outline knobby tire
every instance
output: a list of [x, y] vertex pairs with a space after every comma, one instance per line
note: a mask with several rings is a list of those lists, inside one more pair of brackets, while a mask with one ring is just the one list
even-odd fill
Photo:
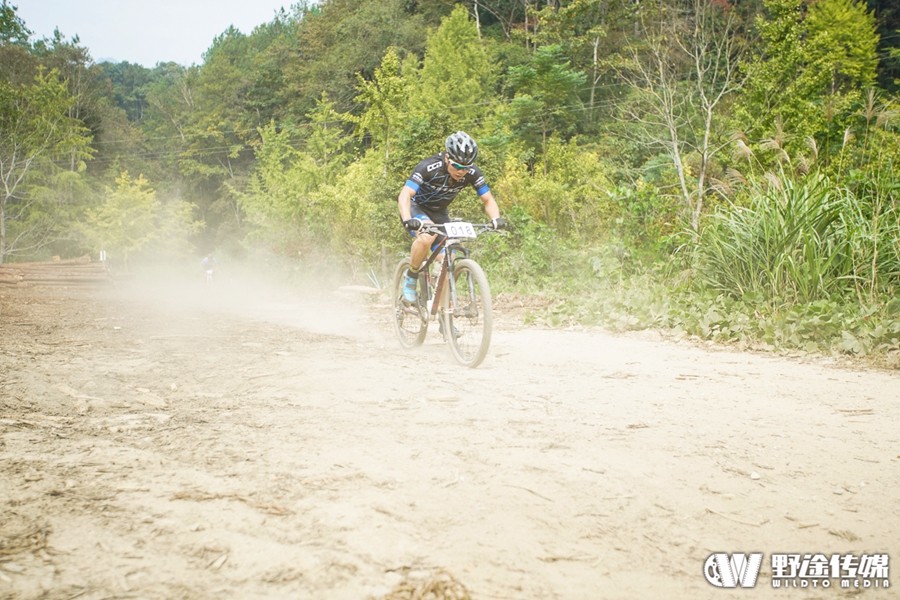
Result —
[[487, 279], [481, 267], [473, 259], [459, 259], [454, 264], [455, 296], [448, 299], [448, 304], [442, 314], [444, 335], [454, 357], [461, 365], [474, 368], [480, 364], [486, 356], [490, 345], [492, 330], [492, 308], [490, 291]]
[[403, 299], [402, 290], [410, 263], [408, 258], [400, 261], [395, 271], [392, 289], [392, 297], [394, 308], [394, 329], [402, 346], [408, 349], [420, 346], [426, 337], [428, 323], [423, 302], [426, 292], [424, 281], [424, 277], [420, 276], [418, 287], [418, 301], [416, 305], [409, 305]]

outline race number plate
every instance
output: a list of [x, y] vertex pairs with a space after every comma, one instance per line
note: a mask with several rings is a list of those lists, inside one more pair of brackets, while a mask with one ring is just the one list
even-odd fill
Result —
[[450, 238], [468, 238], [472, 239], [478, 237], [472, 224], [467, 222], [449, 222], [445, 224], [445, 233]]

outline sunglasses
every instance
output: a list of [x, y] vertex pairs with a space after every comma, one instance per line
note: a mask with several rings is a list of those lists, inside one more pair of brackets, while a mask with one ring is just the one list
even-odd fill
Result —
[[449, 164], [456, 169], [461, 170], [467, 170], [471, 169], [474, 165], [475, 164], [466, 165], [462, 165], [451, 161]]

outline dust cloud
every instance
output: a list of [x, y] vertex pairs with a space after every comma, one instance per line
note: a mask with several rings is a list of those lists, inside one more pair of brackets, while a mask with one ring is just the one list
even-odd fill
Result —
[[[877, 553], [899, 556], [900, 374], [665, 340], [652, 332], [616, 336], [599, 330], [551, 330], [525, 326], [501, 305], [489, 355], [477, 370], [456, 366], [435, 330], [415, 351], [402, 352], [390, 326], [390, 305], [384, 295], [346, 291], [344, 274], [304, 278], [263, 263], [224, 264], [207, 285], [199, 266], [142, 269], [112, 286], [0, 286], [0, 598], [251, 598], [406, 599], [431, 580], [461, 598], [721, 598], [722, 590], [707, 583], [702, 570], [711, 553], [720, 552]], [[757, 587], [771, 588], [771, 570], [764, 564]], [[778, 590], [785, 597], [806, 597], [804, 590]]]
[[360, 337], [371, 336], [370, 320], [365, 317], [368, 305], [378, 298], [379, 290], [373, 286], [353, 283], [363, 278], [352, 276], [340, 267], [308, 266], [301, 270], [274, 258], [269, 261], [218, 259], [211, 280], [207, 281], [205, 273], [198, 262], [196, 269], [184, 264], [162, 264], [144, 265], [125, 278], [117, 278], [116, 291], [121, 299], [148, 305], [158, 305], [170, 313], [225, 315], [237, 318], [275, 323], [288, 327], [324, 334]]

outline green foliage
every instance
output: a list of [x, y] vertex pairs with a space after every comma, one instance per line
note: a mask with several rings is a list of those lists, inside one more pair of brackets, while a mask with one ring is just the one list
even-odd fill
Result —
[[487, 265], [494, 291], [498, 292], [512, 290], [533, 293], [540, 292], [568, 278], [574, 264], [570, 257], [575, 246], [544, 223], [534, 217], [521, 206], [513, 206], [504, 212], [510, 224], [509, 234], [484, 236], [478, 240], [478, 260]]
[[89, 138], [81, 122], [68, 115], [74, 100], [56, 71], [40, 70], [29, 85], [16, 85], [0, 80], [0, 199], [0, 263], [9, 255], [15, 253], [33, 253], [53, 240], [51, 234], [55, 224], [23, 184], [31, 178], [43, 176], [48, 177], [58, 170], [54, 160], [65, 159], [78, 170], [84, 167], [83, 161], [90, 157]]
[[80, 256], [92, 249], [85, 246], [73, 223], [79, 223], [83, 217], [84, 210], [93, 204], [95, 199], [94, 192], [91, 186], [92, 181], [86, 172], [57, 169], [42, 169], [33, 171], [29, 178], [29, 208], [19, 216], [14, 230], [19, 232], [30, 231], [31, 233], [22, 239], [24, 247], [29, 249], [22, 255], [35, 259], [48, 259], [53, 256]]
[[275, 248], [280, 248], [288, 254], [290, 247], [296, 249], [295, 237], [301, 233], [307, 217], [304, 210], [305, 200], [316, 184], [315, 163], [310, 157], [304, 156], [292, 146], [288, 131], [280, 131], [271, 123], [260, 130], [261, 141], [256, 150], [256, 167], [248, 182], [246, 191], [234, 190], [248, 222], [256, 227], [255, 236], [266, 237]]
[[832, 92], [864, 88], [874, 83], [878, 61], [877, 51], [878, 39], [874, 15], [868, 9], [865, 3], [854, 0], [821, 0], [810, 5], [806, 20], [807, 29], [809, 37], [808, 48], [815, 60], [810, 66], [812, 70], [820, 72]]
[[632, 35], [637, 22], [639, 4], [626, 0], [573, 0], [563, 3], [548, 3], [536, 13], [539, 23], [534, 34], [534, 42], [540, 46], [558, 45], [571, 60], [573, 69], [584, 73], [589, 90], [586, 101], [588, 111], [576, 123], [579, 133], [589, 131], [605, 115], [611, 116], [620, 83], [615, 76], [615, 66], [622, 63], [627, 38]]
[[145, 88], [151, 81], [151, 70], [138, 64], [134, 64], [123, 61], [118, 63], [106, 62], [99, 64], [112, 89], [112, 100], [114, 104], [125, 111], [129, 121], [137, 123], [142, 119], [144, 111], [147, 107]]
[[822, 0], [811, 5], [804, 16], [802, 0], [766, 0], [767, 18], [759, 18], [757, 24], [761, 39], [758, 55], [747, 65], [748, 77], [746, 89], [739, 102], [737, 126], [755, 141], [777, 130], [787, 133], [783, 146], [791, 155], [804, 146], [810, 137], [825, 138], [823, 149], [827, 151], [832, 144], [836, 149], [855, 105], [861, 98], [861, 90], [875, 81], [877, 37], [874, 18], [858, 0]]
[[[370, 152], [362, 159], [346, 167], [342, 165], [343, 156], [329, 158], [327, 142], [333, 122], [326, 119], [319, 121], [310, 137], [322, 140], [305, 151], [293, 147], [289, 131], [279, 131], [272, 123], [260, 131], [262, 142], [257, 149], [257, 166], [245, 192], [235, 190], [248, 222], [255, 226], [251, 238], [256, 242], [264, 242], [283, 254], [308, 258], [352, 255], [366, 260], [372, 249], [368, 244], [374, 238], [360, 234], [378, 225], [387, 216], [378, 209], [387, 196], [382, 186], [386, 179], [377, 166], [378, 152]], [[331, 107], [326, 101], [322, 106]]]
[[[635, 1], [629, 0], [571, 0], [542, 3], [503, 0], [455, 5], [451, 0], [340, 0], [302, 1], [246, 35], [230, 27], [213, 40], [202, 65], [92, 65], [88, 49], [58, 34], [30, 45], [26, 26], [7, 2], [0, 0], [0, 174], [6, 194], [0, 208], [0, 258], [14, 244], [21, 255], [106, 249], [116, 258], [132, 260], [170, 248], [189, 253], [184, 241], [199, 232], [188, 209], [206, 224], [199, 245], [235, 250], [244, 243], [298, 264], [324, 264], [329, 272], [388, 275], [396, 257], [408, 251], [409, 239], [397, 222], [396, 194], [415, 163], [438, 150], [447, 133], [464, 128], [480, 142], [480, 165], [513, 229], [509, 235], [484, 237], [475, 249], [498, 292], [540, 296], [541, 318], [551, 323], [580, 322], [621, 328], [664, 327], [720, 341], [850, 353], [896, 353], [900, 250], [897, 165], [900, 160], [896, 98], [874, 73], [896, 58], [896, 48], [876, 34], [874, 17], [860, 0]], [[468, 190], [453, 207], [454, 215], [482, 220], [482, 205]], [[886, 2], [868, 2], [877, 9], [882, 33], [894, 34]], [[735, 157], [724, 154], [733, 130], [743, 131]], [[746, 82], [732, 69], [747, 48], [754, 54], [743, 66]]]
[[271, 75], [261, 67], [259, 43], [267, 39], [261, 31], [258, 37], [249, 37], [230, 27], [217, 38], [206, 53], [204, 67], [193, 73], [189, 71], [183, 82], [188, 86], [184, 98], [180, 133], [183, 137], [178, 163], [180, 172], [188, 177], [201, 191], [217, 191], [223, 182], [233, 178], [234, 172], [252, 161], [252, 155], [248, 146], [250, 141], [255, 139], [257, 127], [270, 120], [273, 110], [271, 104], [278, 93], [277, 84], [271, 86]]
[[146, 87], [144, 92], [148, 107], [143, 116], [141, 124], [148, 141], [148, 150], [156, 156], [158, 162], [170, 175], [178, 173], [178, 158], [188, 139], [187, 129], [191, 123], [197, 77], [199, 69], [195, 67], [185, 68], [173, 63], [160, 63], [153, 69], [152, 80]]
[[686, 221], [679, 218], [680, 208], [677, 198], [662, 194], [657, 187], [641, 179], [633, 185], [622, 185], [606, 191], [611, 207], [610, 229], [615, 232], [617, 238], [622, 240], [636, 252], [640, 251], [649, 252], [653, 256], [668, 255], [673, 250], [672, 246]]
[[407, 10], [408, 0], [384, 0], [360, 2], [356, 0], [331, 0], [318, 3], [318, 9], [307, 12], [295, 24], [295, 31], [291, 37], [293, 59], [284, 66], [284, 79], [295, 114], [306, 114], [311, 108], [314, 101], [324, 92], [337, 101], [339, 110], [347, 111], [351, 109], [352, 92], [357, 82], [357, 74], [370, 79], [388, 48], [392, 46], [417, 54], [422, 52], [428, 30], [421, 16]]
[[[478, 32], [466, 9], [459, 4], [449, 16], [443, 19], [439, 28], [428, 37], [424, 59], [411, 105], [417, 114], [427, 116], [433, 126], [445, 131], [469, 127], [474, 115], [480, 113], [479, 104], [491, 99], [496, 81], [497, 68], [490, 60], [484, 44], [480, 41]], [[461, 113], [467, 122], [460, 124], [455, 121]]]
[[898, 184], [894, 171], [894, 165], [900, 164], [900, 135], [896, 99], [884, 102], [874, 88], [868, 88], [864, 103], [857, 104], [853, 120], [844, 131], [840, 151], [823, 165], [824, 170], [832, 176], [847, 183], [851, 188], [861, 190], [863, 195], [875, 195], [877, 189], [881, 195], [890, 195]]
[[555, 136], [547, 141], [547, 150], [530, 173], [524, 164], [511, 157], [496, 185], [499, 194], [507, 205], [519, 207], [566, 238], [589, 239], [602, 235], [616, 215], [607, 192], [613, 187], [606, 174], [606, 167], [598, 155], [579, 146], [577, 138], [565, 143]]
[[143, 176], [133, 178], [123, 172], [116, 180], [114, 187], [108, 187], [98, 205], [86, 211], [84, 220], [80, 223], [80, 231], [88, 247], [96, 251], [106, 249], [112, 260], [127, 268], [129, 263], [137, 254], [157, 258], [183, 255], [187, 250], [186, 243], [188, 236], [200, 225], [191, 221], [191, 207], [185, 203], [177, 202], [161, 203], [149, 183]]
[[382, 148], [384, 153], [384, 166], [385, 172], [390, 161], [391, 139], [399, 136], [407, 103], [406, 99], [409, 93], [408, 86], [401, 75], [400, 69], [401, 65], [400, 58], [395, 48], [389, 48], [384, 57], [381, 66], [375, 69], [374, 77], [370, 82], [359, 76], [358, 94], [356, 100], [364, 105], [365, 109], [359, 117], [351, 119], [357, 122], [357, 135], [371, 135], [376, 145]]
[[765, 307], [744, 299], [736, 299], [725, 296], [680, 295], [672, 298], [662, 325], [687, 334], [723, 343], [736, 343], [742, 346], [770, 350], [789, 350], [807, 353], [864, 356], [872, 356], [887, 366], [900, 367], [900, 321], [897, 317], [900, 304], [895, 300], [869, 305], [827, 299], [791, 306]]
[[848, 190], [836, 187], [833, 182], [822, 176], [811, 176], [799, 181], [786, 177], [772, 181], [768, 187], [756, 186], [748, 206], [724, 206], [704, 228], [697, 249], [697, 277], [700, 284], [718, 293], [773, 305], [784, 303], [789, 306], [857, 295], [877, 298], [885, 284], [896, 285], [898, 274], [896, 257], [893, 251], [900, 237], [896, 206], [890, 207], [887, 214], [872, 215], [870, 206]]
[[350, 141], [347, 137], [343, 127], [344, 117], [337, 112], [334, 104], [324, 93], [308, 115], [309, 121], [308, 134], [305, 140], [305, 146], [307, 151], [314, 159], [325, 179], [330, 179], [340, 171], [353, 157], [350, 146]]
[[[614, 247], [595, 246], [570, 250], [565, 268], [558, 279], [547, 278], [539, 289], [556, 289], [557, 293], [529, 313], [528, 320], [558, 326], [576, 323], [601, 326], [620, 331], [652, 328], [667, 331], [671, 334], [761, 350], [810, 354], [862, 357], [887, 367], [900, 368], [900, 300], [888, 297], [873, 303], [827, 299], [793, 305], [760, 303], [752, 298], [740, 298], [692, 288], [680, 273], [669, 271], [657, 265], [632, 264], [617, 253]], [[493, 282], [498, 267], [492, 263], [490, 274]]]
[[421, 69], [412, 56], [403, 61], [399, 48], [389, 48], [371, 79], [358, 75], [356, 102], [362, 107], [358, 116], [350, 115], [348, 119], [357, 123], [357, 135], [370, 137], [372, 146], [382, 152], [384, 159], [382, 175], [406, 176], [410, 168], [425, 156], [438, 150], [449, 132], [464, 128], [477, 137], [476, 115], [485, 113], [493, 92], [496, 68], [490, 61], [488, 51], [479, 40], [476, 28], [464, 8], [457, 7], [430, 36]]
[[384, 257], [398, 246], [408, 252], [409, 238], [399, 224], [395, 199], [398, 191], [396, 181], [381, 174], [379, 167], [380, 160], [377, 152], [369, 152], [311, 195], [315, 205], [317, 226], [313, 229], [320, 244], [308, 253], [309, 257], [320, 258], [323, 264], [336, 264], [335, 257], [343, 257], [342, 264], [348, 259], [357, 275], [363, 269], [378, 267], [385, 275], [394, 264], [393, 260], [384, 263]]
[[6, 0], [0, 1], [0, 44], [7, 44], [27, 47], [31, 32], [27, 28], [24, 22], [17, 14], [17, 7], [11, 4]]
[[397, 130], [399, 155], [395, 157], [409, 169], [424, 156], [441, 149], [445, 136], [453, 131], [463, 129], [476, 136], [482, 119], [493, 100], [497, 77], [497, 66], [490, 58], [490, 46], [480, 40], [475, 24], [462, 6], [457, 6], [428, 37], [421, 68], [417, 67], [411, 56], [404, 64], [402, 71], [407, 93], [405, 98], [397, 107], [402, 117], [402, 129]]
[[584, 74], [574, 70], [562, 55], [562, 48], [556, 44], [537, 48], [530, 63], [510, 68], [509, 84], [515, 92], [511, 107], [517, 121], [517, 128], [533, 148], [540, 148], [542, 154], [546, 153], [548, 141], [551, 133], [568, 137], [574, 133], [576, 123], [583, 117], [579, 92], [585, 81]]

